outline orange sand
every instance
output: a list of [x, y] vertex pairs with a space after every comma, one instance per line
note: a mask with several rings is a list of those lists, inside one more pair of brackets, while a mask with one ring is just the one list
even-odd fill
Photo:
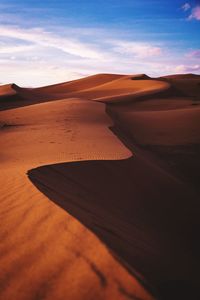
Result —
[[199, 119], [200, 76], [188, 75], [166, 77], [152, 79], [142, 74], [133, 76], [109, 74], [101, 74], [70, 82], [34, 89], [27, 89], [12, 85], [0, 86], [0, 132], [1, 146], [0, 150], [1, 170], [0, 178], [1, 190], [0, 213], [1, 217], [0, 274], [0, 299], [4, 300], [67, 299], [72, 300], [81, 299], [144, 299], [195, 299], [198, 285], [199, 256], [197, 238], [200, 227], [199, 216], [200, 211], [198, 182], [200, 166], [198, 161], [200, 145], [199, 133], [200, 125]]

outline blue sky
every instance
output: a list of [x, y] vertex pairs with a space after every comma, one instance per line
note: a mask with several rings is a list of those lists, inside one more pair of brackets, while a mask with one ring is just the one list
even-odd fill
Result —
[[130, 0], [119, 1], [115, 0], [67, 0], [63, 1], [49, 0], [42, 1], [30, 0], [0, 0], [0, 83], [14, 82], [26, 86], [38, 86], [70, 80], [97, 73], [122, 73], [127, 74], [146, 73], [152, 76], [157, 76], [174, 73], [200, 73], [200, 1], [161, 0], [142, 0], [138, 1]]

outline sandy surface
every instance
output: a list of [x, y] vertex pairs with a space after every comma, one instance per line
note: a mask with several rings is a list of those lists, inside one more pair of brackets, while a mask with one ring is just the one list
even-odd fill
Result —
[[50, 164], [61, 162], [99, 159], [120, 159], [130, 157], [132, 154], [108, 128], [112, 123], [111, 119], [106, 115], [104, 104], [81, 101], [77, 99], [70, 99], [47, 103], [1, 112], [1, 121], [3, 125], [1, 132], [1, 160], [2, 170], [0, 178], [1, 182], [1, 233], [0, 262], [3, 267], [0, 272], [1, 284], [1, 299], [69, 299], [109, 299], [113, 297], [117, 299], [126, 299], [127, 295], [140, 296], [144, 299], [151, 299], [137, 280], [132, 277], [111, 255], [102, 243], [85, 227], [39, 192], [28, 179], [26, 172], [30, 169], [39, 165]]
[[199, 283], [198, 274], [200, 264], [198, 242], [198, 233], [200, 229], [199, 215], [200, 211], [198, 182], [200, 166], [198, 162], [200, 143], [199, 135], [200, 123], [199, 98], [200, 94], [199, 77], [191, 75], [152, 79], [144, 75], [129, 76], [110, 74], [101, 74], [62, 84], [35, 89], [26, 89], [11, 85], [0, 86], [0, 135], [1, 145], [0, 152], [1, 168], [0, 181], [1, 189], [0, 212], [1, 218], [0, 239], [0, 300], [70, 299], [138, 299], [199, 299], [197, 295]]

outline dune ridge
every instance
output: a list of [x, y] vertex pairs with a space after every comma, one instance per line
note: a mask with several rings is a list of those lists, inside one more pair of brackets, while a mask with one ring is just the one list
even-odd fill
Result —
[[[12, 108], [40, 103], [48, 101], [59, 100], [66, 98], [80, 98], [88, 100], [94, 100], [104, 102], [118, 102], [127, 100], [131, 101], [135, 98], [151, 94], [155, 94], [170, 89], [170, 84], [157, 79], [153, 80], [145, 75], [137, 76], [137, 77], [125, 75], [103, 74], [97, 74], [99, 75], [90, 76], [82, 79], [40, 88], [22, 88], [18, 87], [14, 90], [16, 95], [9, 95], [8, 99], [6, 95], [0, 97], [1, 109], [5, 109]], [[0, 94], [2, 89], [2, 95], [4, 89], [0, 85]], [[139, 81], [138, 78], [142, 78]]]

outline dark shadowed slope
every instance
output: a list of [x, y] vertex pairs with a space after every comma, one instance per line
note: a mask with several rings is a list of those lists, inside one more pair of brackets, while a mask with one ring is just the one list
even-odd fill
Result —
[[6, 85], [0, 85], [0, 110], [10, 109], [13, 108], [29, 105], [37, 102], [37, 99], [34, 99], [33, 95], [32, 94], [32, 89], [24, 88], [22, 88], [15, 84], [8, 84]]
[[[183, 184], [137, 153], [132, 158], [121, 161], [94, 161], [66, 163], [40, 167], [29, 171], [28, 175], [35, 186], [53, 201], [79, 220], [96, 234], [118, 257], [132, 272], [137, 271], [145, 277], [147, 281], [158, 290], [162, 299], [183, 299], [187, 289], [191, 296], [197, 292], [199, 284], [199, 269], [200, 265], [199, 258], [198, 234], [200, 229], [199, 215], [200, 211], [199, 199]], [[165, 296], [171, 294], [170, 298]]]
[[199, 180], [200, 176], [200, 162], [199, 158], [200, 152], [200, 101], [187, 97], [170, 97], [168, 98], [148, 99], [141, 101], [134, 102], [129, 104], [123, 103], [116, 105], [108, 106], [107, 111], [115, 120], [118, 125], [134, 144], [138, 146], [160, 160], [161, 160], [163, 166], [177, 177], [187, 184], [190, 184], [192, 189], [200, 192]]
[[182, 74], [178, 75], [171, 75], [162, 77], [162, 79], [166, 80], [168, 82], [172, 85], [181, 93], [186, 96], [194, 97], [199, 99], [200, 95], [200, 75], [192, 74]]

